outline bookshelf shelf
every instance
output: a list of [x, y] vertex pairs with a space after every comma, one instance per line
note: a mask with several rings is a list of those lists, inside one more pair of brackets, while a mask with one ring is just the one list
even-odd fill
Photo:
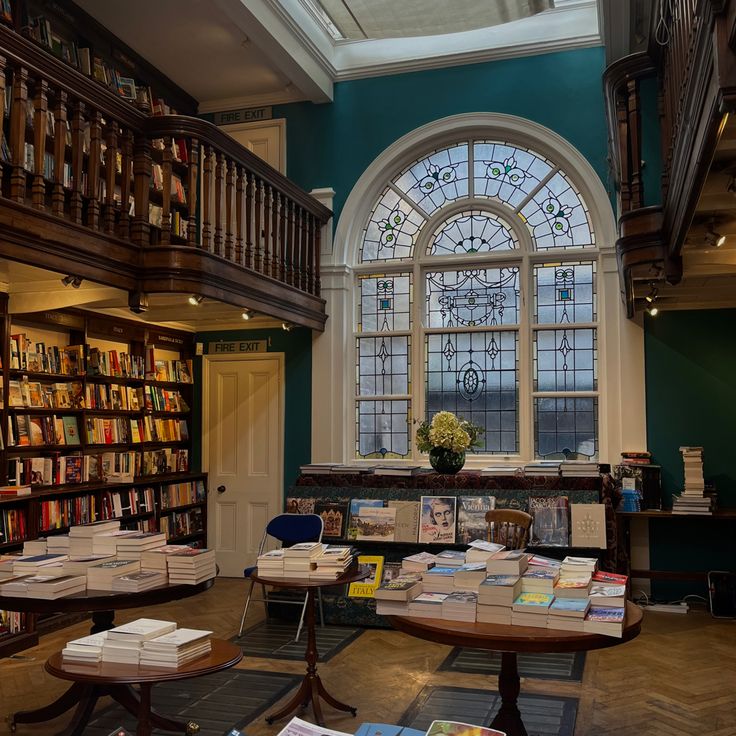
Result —
[[205, 534], [204, 529], [203, 531], [195, 532], [187, 535], [175, 537], [171, 537], [167, 539], [167, 544], [185, 544], [189, 542], [194, 541], [204, 536]]
[[161, 515], [188, 510], [202, 506], [202, 501], [190, 503], [189, 504], [181, 505], [173, 507], [160, 508], [158, 513]]

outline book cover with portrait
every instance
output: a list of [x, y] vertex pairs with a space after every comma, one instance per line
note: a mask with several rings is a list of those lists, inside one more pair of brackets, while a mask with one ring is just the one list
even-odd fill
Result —
[[456, 496], [421, 496], [421, 515], [419, 537], [419, 543], [455, 543]]

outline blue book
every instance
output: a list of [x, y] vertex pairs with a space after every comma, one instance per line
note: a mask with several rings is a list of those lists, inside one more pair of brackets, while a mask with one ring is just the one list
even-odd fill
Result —
[[589, 601], [587, 598], [579, 599], [555, 598], [550, 607], [550, 613], [554, 614], [565, 615], [573, 613], [577, 613], [584, 614], [588, 609], [589, 605]]
[[[362, 724], [355, 733], [355, 736], [398, 736], [401, 734], [403, 727], [401, 726], [388, 724], [367, 722]], [[424, 736], [423, 731], [421, 736]]]
[[437, 575], [442, 576], [453, 576], [457, 568], [453, 567], [436, 567], [431, 568], [422, 574], [424, 575], [431, 576]]

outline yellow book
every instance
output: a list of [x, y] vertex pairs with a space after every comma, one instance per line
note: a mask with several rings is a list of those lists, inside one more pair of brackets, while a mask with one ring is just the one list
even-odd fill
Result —
[[367, 565], [370, 569], [370, 574], [368, 578], [350, 584], [348, 594], [349, 597], [358, 597], [373, 598], [375, 591], [381, 582], [384, 558], [383, 556], [378, 556], [362, 555], [358, 557], [358, 565]]

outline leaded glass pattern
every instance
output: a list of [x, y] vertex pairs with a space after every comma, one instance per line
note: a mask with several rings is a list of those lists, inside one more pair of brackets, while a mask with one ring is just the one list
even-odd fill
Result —
[[519, 213], [519, 217], [527, 224], [533, 236], [535, 248], [540, 251], [557, 248], [593, 247], [594, 241], [587, 208], [578, 192], [562, 172], [557, 172], [546, 184], [539, 189]]
[[503, 268], [476, 268], [461, 270], [426, 272], [426, 301], [427, 305], [426, 318], [429, 327], [488, 326], [518, 324], [519, 297], [519, 267]]
[[474, 143], [474, 186], [475, 196], [495, 198], [515, 210], [552, 170], [552, 166], [542, 157], [525, 149], [498, 142], [483, 141]]
[[566, 397], [562, 398], [538, 397], [534, 400], [535, 428], [535, 453], [537, 457], [552, 459], [590, 459], [596, 457], [598, 452], [597, 438], [598, 434], [598, 400], [593, 397]]
[[358, 332], [402, 331], [412, 329], [411, 310], [412, 288], [411, 274], [404, 273], [360, 276], [358, 282], [359, 313], [358, 318]]
[[410, 452], [410, 402], [406, 400], [380, 400], [374, 401], [367, 400], [357, 402], [356, 410], [358, 431], [357, 442], [357, 454], [359, 458], [382, 459], [393, 459], [406, 458]]
[[595, 262], [570, 262], [538, 265], [534, 267], [535, 321], [542, 324], [553, 323], [562, 324], [595, 322], [597, 318], [595, 281], [596, 267]]
[[534, 337], [534, 391], [592, 391], [597, 389], [596, 331], [592, 329], [559, 329], [557, 330], [536, 330]]
[[393, 184], [426, 213], [431, 214], [447, 203], [468, 196], [468, 145], [464, 143], [435, 151], [412, 164], [395, 178]]
[[387, 188], [382, 194], [372, 212], [365, 231], [361, 252], [361, 261], [365, 262], [381, 260], [392, 260], [407, 259], [412, 257], [417, 234], [425, 222], [424, 218], [392, 189]]
[[386, 336], [371, 338], [361, 338], [357, 340], [358, 393], [362, 396], [376, 396], [398, 394], [408, 394], [410, 390], [409, 378], [410, 372], [410, 338], [406, 336]]
[[478, 253], [518, 249], [518, 240], [506, 222], [489, 213], [475, 210], [455, 215], [444, 221], [431, 238], [427, 250], [427, 255], [471, 255]]
[[429, 419], [438, 411], [446, 410], [486, 428], [480, 450], [491, 453], [510, 454], [518, 452], [518, 408], [517, 331], [493, 331], [489, 332], [441, 333], [426, 335], [426, 412]]

